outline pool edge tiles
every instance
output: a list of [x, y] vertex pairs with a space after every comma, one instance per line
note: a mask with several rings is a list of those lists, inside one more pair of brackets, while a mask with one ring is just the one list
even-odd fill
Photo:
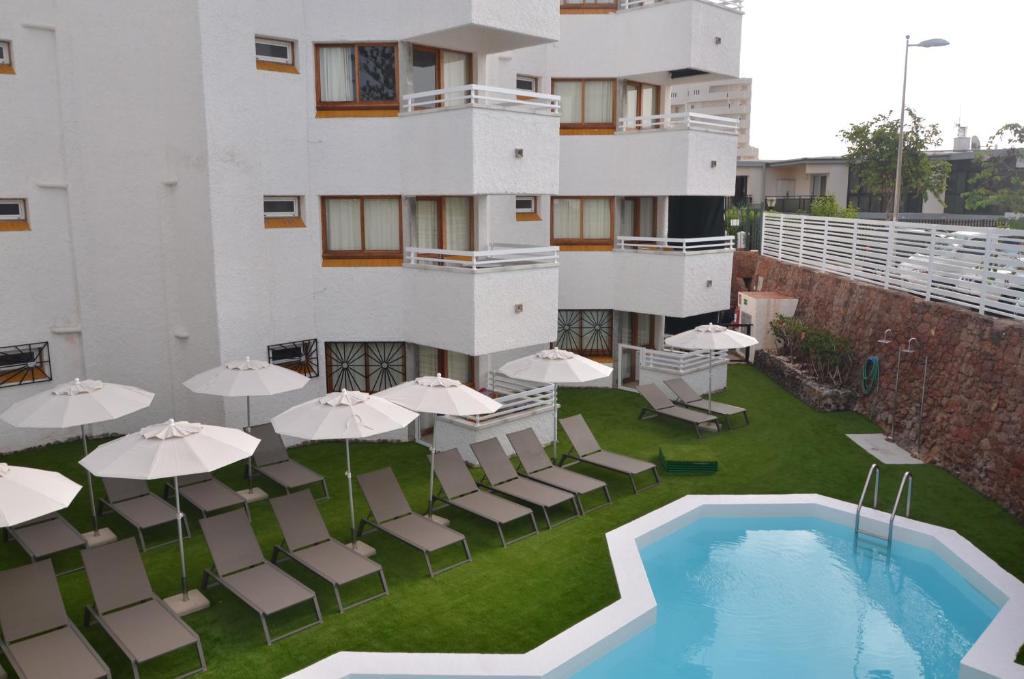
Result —
[[[812, 517], [852, 527], [857, 505], [816, 494], [686, 496], [605, 534], [621, 598], [524, 654], [471, 654], [339, 652], [289, 676], [293, 679], [354, 679], [358, 677], [482, 677], [564, 679], [655, 622], [656, 603], [639, 550], [703, 517]], [[894, 525], [894, 539], [933, 551], [968, 582], [1001, 608], [961, 662], [960, 679], [1024, 679], [1024, 666], [1015, 664], [1015, 655], [1024, 638], [1024, 585], [955, 531], [899, 516]], [[866, 508], [861, 518], [862, 526], [884, 534], [888, 527], [889, 514]]]

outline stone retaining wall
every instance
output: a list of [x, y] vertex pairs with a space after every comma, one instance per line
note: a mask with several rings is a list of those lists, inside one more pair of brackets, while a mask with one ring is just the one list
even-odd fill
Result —
[[755, 355], [754, 365], [771, 377], [774, 381], [803, 402], [816, 410], [829, 412], [853, 409], [857, 400], [857, 394], [850, 390], [820, 384], [814, 381], [812, 376], [784, 356], [779, 356], [768, 351], [758, 351]]

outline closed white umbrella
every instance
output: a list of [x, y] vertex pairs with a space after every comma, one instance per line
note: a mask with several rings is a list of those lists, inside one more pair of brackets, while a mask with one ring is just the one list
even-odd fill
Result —
[[[468, 416], [493, 413], [501, 407], [501, 403], [456, 380], [443, 377], [438, 373], [437, 375], [420, 377], [380, 392], [378, 396], [417, 412], [444, 415]], [[432, 438], [430, 450], [430, 473], [428, 503], [428, 515], [432, 515], [434, 479], [434, 461], [436, 448]]]
[[589, 382], [609, 376], [612, 371], [611, 367], [571, 352], [555, 348], [542, 351], [507, 363], [499, 368], [499, 372], [509, 377], [544, 383], [554, 384], [554, 402], [553, 406], [554, 430], [553, 455], [557, 460], [558, 421], [557, 388], [559, 384], [575, 384]]
[[[135, 387], [93, 380], [82, 380], [77, 378], [72, 382], [64, 383], [15, 403], [0, 415], [0, 419], [14, 426], [30, 428], [63, 428], [77, 426], [80, 430], [84, 456], [89, 455], [85, 426], [90, 424], [112, 420], [135, 412], [149, 406], [154, 397], [153, 393]], [[115, 537], [111, 531], [107, 538], [101, 540], [91, 475], [87, 479], [93, 523], [92, 545], [113, 541]]]
[[350, 459], [350, 439], [360, 439], [393, 431], [406, 426], [419, 416], [414, 412], [383, 398], [362, 392], [342, 390], [330, 393], [295, 406], [274, 417], [271, 421], [276, 433], [306, 440], [345, 440], [346, 475], [348, 489], [352, 539], [352, 546], [356, 547], [354, 504]]
[[702, 350], [708, 352], [708, 385], [707, 398], [708, 414], [711, 414], [712, 370], [713, 352], [745, 348], [759, 344], [756, 339], [748, 335], [731, 330], [723, 326], [712, 324], [706, 324], [672, 336], [665, 340], [665, 346], [688, 350]]
[[[252, 359], [248, 356], [243, 360], [231, 361], [198, 374], [182, 383], [193, 392], [226, 397], [237, 397], [244, 396], [246, 400], [246, 431], [251, 430], [251, 397], [274, 395], [300, 389], [309, 382], [309, 378], [293, 370], [271, 364], [265, 361]], [[254, 477], [251, 458], [249, 457], [249, 492], [243, 495], [249, 501], [265, 497], [264, 493], [254, 494]]]
[[80, 463], [95, 476], [144, 480], [174, 478], [174, 485], [182, 585], [181, 602], [188, 602], [190, 598], [187, 581], [178, 480], [181, 476], [211, 472], [251, 456], [259, 444], [259, 439], [237, 429], [173, 420], [149, 426], [98, 447]]
[[82, 487], [59, 473], [0, 463], [0, 528], [8, 528], [67, 508]]

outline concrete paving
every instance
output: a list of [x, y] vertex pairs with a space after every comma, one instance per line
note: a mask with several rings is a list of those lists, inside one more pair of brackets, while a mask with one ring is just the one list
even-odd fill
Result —
[[923, 461], [919, 460], [893, 442], [887, 441], [884, 434], [879, 433], [875, 434], [847, 434], [848, 438], [884, 464], [908, 465], [917, 464], [923, 464]]

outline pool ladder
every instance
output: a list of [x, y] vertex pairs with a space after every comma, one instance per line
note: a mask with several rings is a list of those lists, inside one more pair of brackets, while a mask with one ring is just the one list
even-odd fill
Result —
[[[883, 537], [867, 531], [861, 531], [860, 526], [861, 515], [867, 493], [872, 480], [874, 479], [873, 501], [872, 506], [877, 509], [878, 501], [880, 471], [877, 464], [872, 464], [868, 471], [860, 496], [856, 512], [854, 529], [855, 543], [862, 532], [880, 539]], [[912, 475], [909, 471], [903, 474], [892, 510], [889, 517], [886, 540], [887, 548], [891, 550], [893, 538], [894, 523], [903, 494], [905, 488], [907, 492], [905, 510], [905, 516], [910, 517], [913, 481]]]

